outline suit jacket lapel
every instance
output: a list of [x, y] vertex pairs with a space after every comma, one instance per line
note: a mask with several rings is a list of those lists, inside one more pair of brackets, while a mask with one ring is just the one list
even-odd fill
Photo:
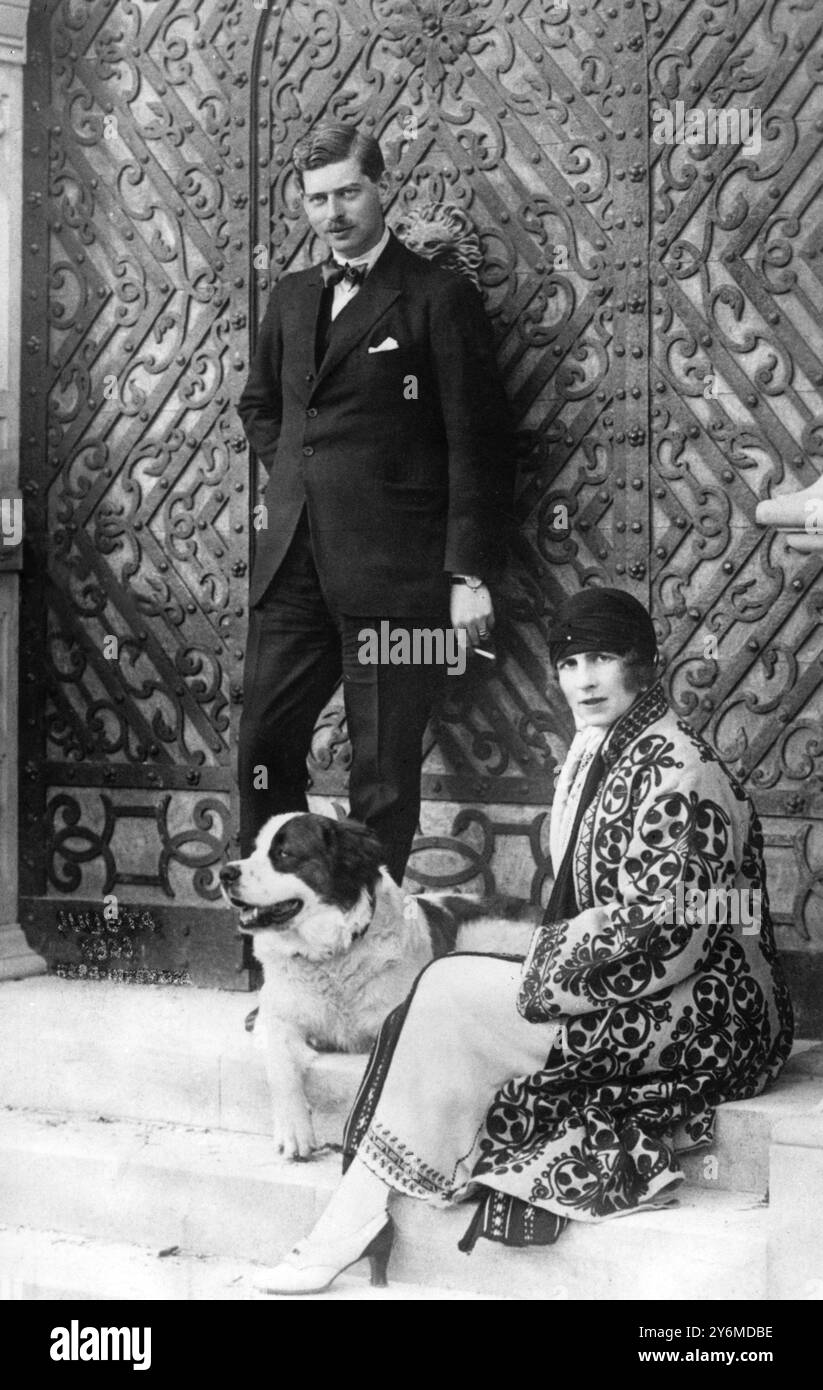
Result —
[[[400, 244], [392, 234], [385, 249], [352, 301], [348, 304], [334, 324], [330, 344], [317, 373], [317, 383], [326, 376], [352, 349], [372, 327], [402, 291], [402, 278], [397, 254]], [[316, 308], [312, 321], [316, 326], [317, 312]]]
[[314, 266], [311, 274], [307, 274], [300, 286], [297, 304], [297, 320], [301, 328], [294, 336], [295, 367], [298, 381], [308, 383], [314, 380], [316, 371], [315, 350], [317, 323], [323, 289], [323, 281], [320, 266]]

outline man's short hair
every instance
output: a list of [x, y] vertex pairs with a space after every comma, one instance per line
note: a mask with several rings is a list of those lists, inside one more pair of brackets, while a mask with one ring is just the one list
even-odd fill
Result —
[[329, 123], [317, 127], [294, 145], [293, 162], [301, 192], [303, 188], [303, 173], [345, 160], [352, 156], [357, 157], [361, 173], [376, 183], [385, 170], [385, 163], [379, 143], [375, 137], [360, 130], [357, 126], [346, 123]]

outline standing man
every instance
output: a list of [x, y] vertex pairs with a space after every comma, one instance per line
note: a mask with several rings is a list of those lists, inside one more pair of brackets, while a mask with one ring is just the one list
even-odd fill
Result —
[[307, 757], [314, 725], [342, 675], [352, 757], [349, 786], [351, 815], [369, 825], [385, 848], [389, 872], [401, 882], [419, 817], [422, 742], [441, 673], [430, 666], [361, 665], [359, 632], [389, 619], [394, 626], [461, 627], [473, 647], [494, 627], [493, 603], [487, 583], [499, 566], [509, 500], [511, 460], [507, 407], [496, 368], [492, 336], [480, 298], [466, 278], [444, 271], [406, 249], [384, 225], [388, 183], [379, 143], [353, 126], [338, 123], [318, 128], [295, 146], [294, 162], [309, 223], [331, 250], [325, 264], [283, 277], [272, 291], [239, 410], [248, 439], [270, 476], [265, 496], [266, 526], [259, 531], [250, 589], [250, 614], [239, 750], [242, 855], [250, 853], [258, 828], [273, 814], [307, 809]]

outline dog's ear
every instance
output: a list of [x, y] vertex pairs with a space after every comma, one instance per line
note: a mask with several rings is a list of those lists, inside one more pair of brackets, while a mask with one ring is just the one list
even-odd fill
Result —
[[318, 815], [317, 820], [318, 820], [322, 838], [324, 845], [328, 850], [333, 852], [337, 845], [337, 836], [336, 829], [338, 822], [330, 817]]
[[345, 819], [337, 822], [329, 820], [330, 836], [333, 842], [335, 866], [335, 879], [352, 903], [356, 902], [363, 887], [373, 889], [386, 857], [379, 840], [368, 827], [352, 819]]

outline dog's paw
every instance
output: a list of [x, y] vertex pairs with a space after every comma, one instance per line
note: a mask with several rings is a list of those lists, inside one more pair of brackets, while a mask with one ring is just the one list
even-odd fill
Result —
[[292, 1112], [281, 1112], [274, 1120], [274, 1139], [275, 1151], [285, 1159], [295, 1161], [308, 1159], [318, 1146], [310, 1113], [306, 1111], [296, 1110]]

